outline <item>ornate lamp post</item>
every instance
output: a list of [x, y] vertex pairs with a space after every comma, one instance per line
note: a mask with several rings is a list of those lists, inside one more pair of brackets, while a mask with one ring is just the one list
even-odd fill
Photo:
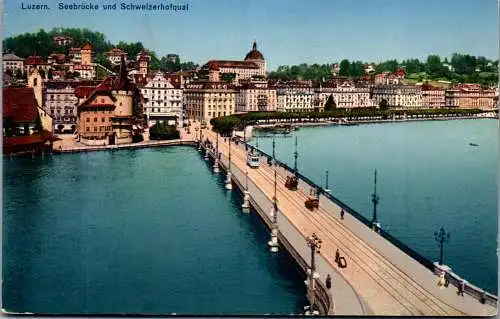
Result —
[[225, 184], [226, 189], [228, 190], [232, 190], [232, 183], [231, 179], [232, 175], [231, 170], [231, 137], [229, 137], [229, 148], [228, 165], [228, 169]]
[[276, 145], [275, 137], [275, 133], [273, 132], [272, 149], [272, 165], [274, 166], [276, 164], [275, 149], [275, 143]]
[[272, 217], [272, 221], [271, 238], [268, 244], [270, 247], [270, 251], [273, 252], [278, 252], [278, 237], [277, 239], [278, 233], [278, 216], [277, 195], [277, 175], [276, 168], [274, 168], [274, 193], [273, 202]]
[[376, 231], [378, 231], [380, 227], [380, 223], [378, 222], [377, 215], [377, 206], [379, 202], [379, 198], [380, 199], [376, 192], [377, 174], [377, 170], [375, 170], [374, 173], [374, 192], [372, 193], [373, 213], [372, 224], [372, 228]]
[[449, 242], [450, 238], [450, 233], [447, 233], [444, 229], [444, 227], [441, 227], [439, 231], [434, 233], [435, 240], [439, 243], [440, 247], [440, 254], [439, 265], [443, 265], [443, 249], [444, 243], [445, 243]]
[[320, 254], [321, 243], [322, 245], [322, 240], [314, 233], [306, 238], [307, 246], [311, 248], [311, 267], [308, 271], [308, 297], [310, 304], [310, 310], [312, 314], [314, 312], [315, 296], [314, 294], [315, 290], [315, 279], [319, 279], [319, 275], [316, 271], [315, 258], [316, 253]]
[[219, 146], [218, 148], [219, 140], [219, 134], [217, 131], [216, 136], [216, 148], [214, 156], [214, 160], [213, 171], [214, 173], [218, 173], [220, 172], [219, 167]]
[[329, 172], [330, 171], [326, 170], [325, 179], [325, 189], [324, 189], [326, 193], [331, 193], [331, 190], [329, 188], [328, 177], [329, 179]]
[[294, 160], [294, 175], [297, 176], [298, 170], [297, 166], [298, 152], [298, 147], [297, 136], [295, 136], [295, 143]]
[[[198, 150], [201, 151], [201, 139], [199, 139], [198, 142]], [[201, 130], [197, 127], [195, 127], [196, 135], [198, 135], [198, 130]]]
[[243, 202], [242, 206], [243, 212], [247, 213], [250, 211], [249, 196], [250, 195], [248, 185], [248, 171], [246, 171], [245, 174], [245, 186]]

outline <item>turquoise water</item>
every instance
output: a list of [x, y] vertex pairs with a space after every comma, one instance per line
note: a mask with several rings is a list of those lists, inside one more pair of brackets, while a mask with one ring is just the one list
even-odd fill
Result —
[[[371, 220], [372, 214], [373, 171], [377, 168], [378, 174], [377, 190], [380, 200], [377, 211], [378, 218], [385, 230], [432, 261], [439, 261], [439, 247], [433, 235], [442, 225], [451, 235], [450, 242], [444, 246], [444, 263], [449, 265], [458, 274], [470, 282], [493, 293], [497, 293], [497, 272], [498, 178], [498, 121], [490, 119], [478, 120], [433, 121], [345, 126], [302, 127], [294, 133], [298, 137], [299, 149], [298, 167], [300, 172], [320, 185], [325, 185], [325, 171], [329, 170], [329, 187], [335, 196]], [[276, 141], [276, 153], [278, 158], [293, 167], [294, 138], [279, 137]], [[262, 137], [258, 139], [259, 147], [270, 155], [272, 149], [270, 137]], [[468, 143], [476, 143], [478, 147], [472, 146]]]
[[10, 311], [42, 313], [131, 313], [226, 314], [290, 314], [300, 312], [306, 303], [304, 279], [288, 255], [282, 253], [273, 256], [267, 249], [268, 232], [255, 214], [246, 215], [241, 212], [241, 196], [236, 192], [229, 193], [223, 188], [223, 175], [214, 175], [195, 149], [188, 147], [73, 154], [40, 158], [4, 159], [3, 266], [3, 307]]

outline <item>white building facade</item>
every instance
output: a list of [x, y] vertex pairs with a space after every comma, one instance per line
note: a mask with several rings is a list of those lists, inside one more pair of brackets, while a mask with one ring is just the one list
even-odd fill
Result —
[[144, 112], [147, 116], [148, 126], [151, 126], [159, 122], [167, 122], [172, 125], [183, 120], [183, 90], [176, 84], [171, 82], [170, 79], [166, 78], [164, 73], [158, 71], [153, 77], [148, 79], [147, 83], [141, 87], [141, 92], [146, 101], [144, 108]]
[[238, 88], [238, 92], [236, 96], [236, 112], [243, 112], [266, 111], [275, 111], [277, 107], [277, 101], [276, 88], [270, 87], [266, 81], [253, 81], [248, 83], [244, 83]]
[[184, 99], [186, 106], [186, 111], [189, 118], [198, 121], [203, 121], [208, 122], [213, 118], [234, 114], [236, 110], [236, 90], [234, 85], [223, 82], [193, 82], [186, 85], [184, 92]]

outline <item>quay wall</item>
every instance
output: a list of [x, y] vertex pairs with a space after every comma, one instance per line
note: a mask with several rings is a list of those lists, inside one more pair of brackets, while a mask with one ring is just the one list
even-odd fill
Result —
[[137, 143], [114, 145], [100, 145], [94, 146], [74, 147], [66, 149], [54, 149], [53, 152], [57, 154], [64, 153], [90, 152], [93, 151], [103, 151], [107, 150], [126, 149], [149, 148], [157, 147], [172, 146], [187, 145], [194, 146], [198, 144], [194, 141], [190, 140], [186, 140], [176, 139], [178, 140], [156, 141], [150, 141]]

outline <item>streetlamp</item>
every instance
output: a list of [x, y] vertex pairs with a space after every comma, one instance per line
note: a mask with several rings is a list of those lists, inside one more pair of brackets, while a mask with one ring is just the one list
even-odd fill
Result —
[[214, 160], [213, 171], [214, 173], [218, 173], [220, 172], [219, 167], [219, 147], [218, 149], [219, 134], [220, 133], [216, 132], [216, 150], [214, 156]]
[[248, 213], [250, 211], [250, 207], [249, 200], [250, 196], [248, 185], [248, 171], [246, 171], [245, 174], [245, 185], [244, 196], [243, 200], [242, 209], [244, 213]]
[[271, 239], [268, 243], [271, 252], [278, 252], [278, 237], [277, 239], [278, 233], [278, 216], [277, 195], [277, 176], [276, 167], [274, 167], [274, 195], [273, 199], [272, 220]]
[[272, 165], [274, 166], [276, 164], [275, 149], [275, 143], [276, 145], [275, 136], [275, 132], [273, 132], [272, 149]]
[[227, 175], [226, 177], [225, 186], [227, 190], [231, 190], [232, 188], [231, 175], [232, 177], [231, 168], [231, 137], [229, 137], [229, 147], [228, 166]]
[[297, 136], [295, 136], [295, 143], [294, 160], [294, 175], [297, 176], [298, 170], [297, 165], [298, 151], [298, 147]]
[[372, 193], [373, 213], [372, 223], [372, 227], [376, 232], [380, 227], [380, 223], [378, 222], [377, 215], [377, 206], [379, 202], [379, 197], [376, 193], [377, 174], [377, 170], [375, 168], [374, 175], [374, 192]]
[[443, 244], [449, 242], [450, 238], [450, 233], [448, 233], [445, 231], [443, 226], [442, 226], [439, 231], [434, 233], [435, 240], [439, 243], [440, 247], [440, 254], [439, 265], [443, 265]]
[[325, 192], [327, 193], [331, 193], [331, 189], [330, 191], [329, 186], [328, 180], [329, 182], [328, 178], [329, 176], [329, 172], [330, 171], [326, 170], [325, 183]]
[[310, 303], [310, 309], [312, 314], [314, 312], [315, 294], [314, 296], [315, 288], [315, 279], [319, 279], [319, 274], [316, 273], [315, 257], [316, 253], [320, 254], [321, 243], [322, 245], [322, 240], [318, 237], [316, 233], [311, 234], [313, 235], [307, 237], [306, 240], [307, 246], [311, 248], [311, 267], [308, 271], [308, 295]]

